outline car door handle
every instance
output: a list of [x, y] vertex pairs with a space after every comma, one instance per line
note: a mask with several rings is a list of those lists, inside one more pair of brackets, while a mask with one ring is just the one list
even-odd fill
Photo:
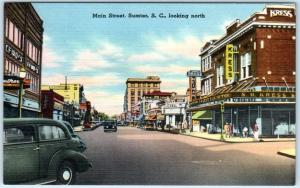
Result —
[[36, 148], [32, 149], [35, 151], [41, 149], [38, 147]]

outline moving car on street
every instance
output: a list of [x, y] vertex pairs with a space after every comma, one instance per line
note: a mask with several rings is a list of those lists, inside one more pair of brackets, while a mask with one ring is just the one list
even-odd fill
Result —
[[115, 121], [105, 121], [104, 123], [103, 121], [104, 132], [109, 132], [107, 131], [113, 132], [111, 131], [116, 132], [117, 132], [117, 122]]
[[81, 152], [85, 150], [85, 145], [77, 138], [73, 137], [64, 123], [50, 119], [34, 118], [12, 118], [8, 119], [4, 119], [3, 152], [4, 183], [7, 184], [41, 184], [53, 182], [60, 184], [75, 184], [77, 172], [83, 172], [88, 170], [91, 166], [91, 165], [86, 156]]

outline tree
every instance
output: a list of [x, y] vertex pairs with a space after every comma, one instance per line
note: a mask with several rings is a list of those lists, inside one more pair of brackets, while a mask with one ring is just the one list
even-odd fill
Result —
[[110, 119], [109, 118], [109, 116], [103, 112], [98, 112], [98, 116], [102, 122], [103, 121]]

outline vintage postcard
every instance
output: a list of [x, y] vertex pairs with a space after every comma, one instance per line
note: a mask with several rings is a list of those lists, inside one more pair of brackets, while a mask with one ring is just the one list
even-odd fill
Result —
[[273, 185], [281, 186], [295, 185], [296, 181], [296, 3], [188, 2], [38, 2], [3, 2], [3, 184], [90, 185]]

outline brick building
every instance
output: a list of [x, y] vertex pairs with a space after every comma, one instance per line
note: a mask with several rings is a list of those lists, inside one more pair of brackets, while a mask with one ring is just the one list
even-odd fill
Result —
[[[252, 132], [251, 126], [256, 123], [259, 127], [259, 131], [261, 136], [286, 135], [295, 135], [295, 102], [296, 40], [296, 17], [294, 5], [267, 5], [263, 11], [254, 14], [244, 22], [237, 20], [227, 27], [227, 32], [221, 39], [209, 42], [203, 47], [200, 54], [201, 60], [201, 69], [203, 76], [201, 79], [201, 98], [193, 101], [189, 110], [194, 113], [198, 111], [211, 111], [212, 117], [211, 126], [214, 131], [220, 131], [221, 125], [228, 121], [233, 124], [235, 133], [240, 134], [243, 127], [247, 127]], [[220, 106], [222, 102], [224, 105], [224, 122], [221, 122], [222, 112]]]
[[60, 95], [52, 90], [42, 90], [41, 92], [42, 96], [41, 99], [42, 113], [42, 117], [45, 118], [53, 119], [58, 120], [64, 120], [63, 116], [64, 108], [64, 97]]
[[135, 114], [134, 113], [134, 107], [136, 103], [140, 100], [143, 94], [148, 92], [159, 91], [160, 89], [160, 85], [161, 81], [159, 77], [157, 76], [149, 76], [145, 78], [128, 78], [126, 82], [126, 89], [124, 99], [124, 105], [123, 105], [126, 121], [131, 120], [131, 115]]
[[[4, 61], [3, 69], [4, 77], [14, 76], [18, 76], [21, 68], [24, 68], [26, 72], [26, 78], [24, 79], [30, 80], [30, 87], [24, 91], [22, 106], [22, 116], [27, 117], [39, 117], [41, 110], [40, 100], [41, 98], [41, 76], [42, 60], [43, 28], [43, 21], [30, 3], [4, 3], [4, 56], [3, 63]], [[18, 90], [4, 89], [4, 117], [17, 117], [18, 111], [17, 104], [18, 106]]]

